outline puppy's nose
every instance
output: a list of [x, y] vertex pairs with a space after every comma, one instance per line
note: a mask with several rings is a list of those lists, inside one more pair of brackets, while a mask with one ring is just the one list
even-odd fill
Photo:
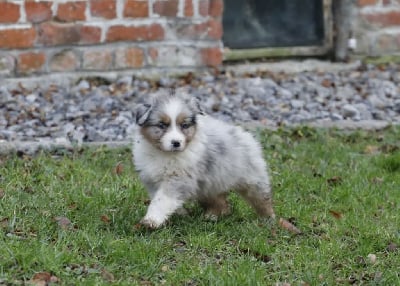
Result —
[[181, 146], [181, 142], [176, 140], [172, 140], [171, 143], [174, 148], [179, 148]]

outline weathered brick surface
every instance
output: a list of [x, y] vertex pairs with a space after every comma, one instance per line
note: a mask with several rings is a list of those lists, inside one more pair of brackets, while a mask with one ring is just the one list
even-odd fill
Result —
[[143, 66], [144, 62], [144, 53], [142, 49], [138, 48], [131, 47], [129, 48], [121, 48], [116, 50], [115, 55], [115, 67], [119, 69], [134, 68], [139, 68]]
[[213, 48], [205, 48], [201, 50], [201, 56], [203, 64], [204, 64], [207, 66], [215, 67], [221, 64], [223, 57], [223, 55], [221, 50], [219, 47], [215, 47]]
[[110, 27], [107, 33], [106, 39], [108, 42], [127, 41], [149, 41], [162, 40], [164, 37], [164, 30], [162, 26], [158, 24], [151, 24], [153, 25], [131, 26], [118, 25]]
[[204, 17], [209, 15], [209, 10], [210, 0], [199, 0], [199, 14]]
[[95, 44], [100, 43], [101, 39], [101, 29], [100, 27], [90, 26], [80, 26], [79, 32], [80, 34], [79, 44]]
[[45, 46], [58, 46], [62, 45], [75, 44], [79, 43], [80, 39], [80, 30], [81, 26], [73, 23], [65, 23], [45, 22], [38, 27], [39, 34], [38, 43]]
[[50, 58], [50, 62], [49, 67], [51, 72], [52, 71], [59, 72], [74, 71], [78, 69], [80, 65], [80, 60], [78, 55], [74, 52], [70, 50], [64, 50], [54, 55]]
[[16, 29], [9, 28], [9, 29], [0, 30], [0, 50], [1, 48], [10, 49], [21, 49], [33, 47], [35, 41], [36, 33], [35, 29], [34, 28], [30, 28]]
[[144, 18], [149, 16], [149, 3], [148, 1], [140, 0], [126, 0], [125, 3], [124, 10], [124, 14], [123, 12], [124, 17]]
[[46, 61], [46, 55], [42, 52], [28, 52], [26, 53], [21, 53], [18, 58], [17, 65], [17, 73], [22, 74], [26, 74], [38, 72], [42, 71], [45, 63]]
[[51, 9], [53, 4], [52, 1], [34, 2], [36, 1], [26, 1], [24, 4], [26, 13], [27, 21], [34, 23], [37, 23], [50, 20], [52, 16], [52, 11]]
[[87, 1], [75, 1], [77, 2], [73, 2], [59, 3], [58, 6], [57, 14], [56, 16], [57, 20], [66, 22], [81, 21], [85, 20], [85, 12]]
[[92, 16], [97, 17], [101, 17], [107, 19], [112, 19], [116, 17], [116, 0], [90, 0], [90, 11]]
[[[216, 52], [212, 52], [215, 46], [221, 45], [222, 27], [223, 0], [65, 0], [61, 1], [45, 0], [0, 0], [0, 75], [14, 76], [41, 74], [57, 72], [98, 72], [132, 70], [144, 68], [193, 67], [222, 64], [222, 56]], [[182, 45], [181, 40], [186, 41]], [[208, 54], [211, 58], [207, 59]]]
[[159, 15], [161, 16], [172, 17], [176, 17], [178, 12], [178, 10], [179, 0], [156, 0], [153, 5], [153, 9], [154, 13]]
[[20, 17], [20, 5], [13, 3], [2, 1], [0, 3], [0, 23], [14, 23], [18, 21]]
[[109, 50], [100, 49], [102, 50], [88, 50], [84, 52], [83, 57], [83, 69], [88, 70], [108, 70], [112, 68], [112, 52]]
[[187, 17], [192, 17], [194, 15], [194, 11], [193, 0], [185, 0], [184, 7], [184, 16]]
[[400, 9], [398, 10], [383, 12], [370, 13], [362, 14], [362, 17], [369, 23], [384, 27], [396, 26], [400, 26]]
[[224, 3], [223, 0], [210, 0], [209, 9], [209, 15], [213, 17], [222, 17], [223, 13], [223, 7]]
[[369, 6], [373, 6], [377, 4], [378, 2], [378, 0], [358, 0], [358, 4], [360, 7]]

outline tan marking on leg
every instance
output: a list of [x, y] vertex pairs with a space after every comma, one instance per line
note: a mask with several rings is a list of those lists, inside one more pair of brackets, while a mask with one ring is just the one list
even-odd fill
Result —
[[255, 210], [260, 217], [270, 217], [271, 219], [275, 219], [275, 214], [273, 208], [272, 196], [270, 192], [266, 193], [264, 190], [260, 190], [258, 187], [254, 186], [254, 188], [250, 187], [247, 189], [238, 190], [238, 192]]
[[231, 213], [231, 209], [228, 201], [227, 200], [228, 193], [224, 193], [218, 195], [214, 197], [202, 199], [200, 202], [201, 206], [205, 209], [205, 216], [209, 219], [215, 220], [222, 216], [227, 215]]

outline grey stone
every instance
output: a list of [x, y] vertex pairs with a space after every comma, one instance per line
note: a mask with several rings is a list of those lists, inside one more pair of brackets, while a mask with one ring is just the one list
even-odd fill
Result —
[[360, 113], [357, 108], [352, 105], [348, 104], [345, 104], [342, 108], [342, 113], [345, 118], [358, 118], [360, 115]]

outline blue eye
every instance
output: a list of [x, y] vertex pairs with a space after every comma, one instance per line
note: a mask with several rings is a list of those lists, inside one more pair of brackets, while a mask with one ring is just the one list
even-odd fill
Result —
[[167, 128], [169, 126], [167, 124], [163, 122], [159, 122], [157, 125], [157, 127], [163, 130]]
[[182, 129], [187, 129], [191, 127], [191, 124], [187, 123], [182, 123], [181, 126]]

